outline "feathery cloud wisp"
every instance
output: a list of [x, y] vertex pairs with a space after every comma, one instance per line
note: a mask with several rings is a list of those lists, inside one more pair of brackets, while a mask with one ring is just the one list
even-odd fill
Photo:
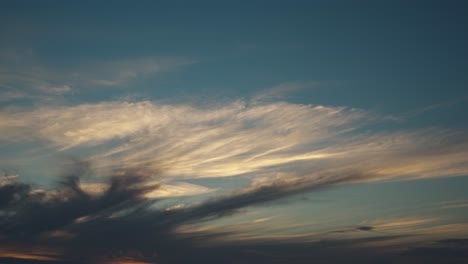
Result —
[[401, 179], [465, 175], [468, 171], [468, 141], [463, 133], [433, 128], [429, 129], [382, 131], [365, 129], [377, 120], [371, 113], [356, 109], [295, 104], [283, 102], [248, 105], [240, 100], [221, 106], [198, 107], [185, 104], [161, 104], [149, 101], [133, 103], [119, 101], [63, 107], [40, 107], [33, 110], [5, 109], [0, 114], [0, 140], [9, 142], [22, 141], [38, 141], [54, 147], [57, 151], [72, 154], [79, 149], [89, 149], [93, 154], [90, 158], [98, 169], [106, 170], [136, 168], [143, 167], [150, 170], [163, 169], [166, 176], [181, 176], [189, 178], [235, 176], [239, 175], [289, 177], [344, 171], [358, 171], [371, 176], [355, 180], [364, 181], [397, 178]]

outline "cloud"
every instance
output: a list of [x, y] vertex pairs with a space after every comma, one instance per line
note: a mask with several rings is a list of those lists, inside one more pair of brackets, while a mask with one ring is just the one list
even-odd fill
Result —
[[258, 103], [272, 101], [284, 100], [285, 97], [291, 95], [292, 92], [304, 89], [308, 87], [316, 87], [320, 86], [321, 82], [285, 82], [287, 83], [282, 83], [278, 85], [268, 89], [266, 89], [256, 94], [250, 101], [255, 104]]
[[[0, 259], [9, 260], [9, 263], [18, 263], [18, 261], [21, 260], [48, 261], [52, 261], [54, 264], [54, 262], [60, 260], [53, 257], [41, 254], [39, 255], [34, 254], [30, 254], [10, 252], [0, 252]], [[19, 263], [23, 263], [24, 262], [19, 262]]]
[[[70, 168], [56, 190], [46, 192], [31, 192], [28, 185], [13, 182], [6, 183], [0, 190], [0, 194], [7, 193], [6, 197], [22, 197], [22, 199], [11, 200], [2, 207], [5, 216], [0, 222], [0, 245], [16, 248], [45, 247], [51, 252], [60, 252], [56, 258], [92, 262], [98, 262], [104, 258], [120, 252], [135, 250], [146, 256], [154, 255], [156, 259], [166, 259], [159, 254], [168, 254], [170, 259], [179, 250], [192, 250], [191, 238], [178, 238], [175, 229], [182, 224], [204, 221], [234, 213], [239, 209], [272, 201], [306, 191], [327, 187], [345, 179], [346, 176], [338, 177], [334, 180], [309, 178], [285, 181], [276, 181], [269, 184], [256, 184], [221, 197], [211, 199], [201, 203], [186, 207], [175, 207], [170, 210], [158, 209], [151, 206], [159, 200], [146, 199], [146, 194], [158, 189], [160, 185], [147, 181], [152, 179], [132, 172], [120, 173], [110, 178], [107, 190], [95, 196], [87, 192], [81, 187], [80, 180], [83, 175], [89, 174], [89, 166], [84, 162]], [[18, 255], [25, 252], [13, 252]]]
[[203, 186], [182, 182], [174, 182], [170, 184], [163, 184], [156, 190], [147, 194], [146, 197], [151, 198], [176, 197], [185, 196], [189, 196], [205, 194], [210, 193], [216, 191], [216, 189], [211, 189]]
[[79, 74], [77, 74], [79, 79], [84, 80], [88, 78], [88, 83], [103, 86], [119, 86], [124, 85], [137, 78], [146, 77], [164, 72], [169, 71], [177, 67], [194, 63], [194, 61], [182, 58], [147, 57], [145, 58], [141, 58], [122, 60], [116, 60], [98, 63], [92, 66], [95, 71], [90, 71]]
[[440, 219], [434, 218], [401, 218], [399, 219], [392, 219], [381, 221], [372, 222], [371, 225], [375, 228], [381, 230], [388, 231], [404, 229], [413, 228], [427, 225], [427, 224], [435, 222]]
[[449, 261], [455, 263], [463, 263], [468, 261], [468, 245], [466, 239], [445, 239], [424, 245], [420, 245], [415, 247], [411, 247], [401, 253], [401, 256], [405, 257], [410, 259], [419, 260], [423, 263], [443, 263]]
[[[192, 196], [196, 195], [207, 194], [216, 191], [216, 189], [212, 189], [202, 186], [188, 183], [184, 182], [173, 182], [170, 184], [159, 183], [159, 187], [155, 190], [145, 194], [145, 197], [150, 198], [166, 198], [171, 197]], [[89, 182], [85, 183], [80, 183], [80, 188], [84, 190], [85, 192], [96, 195], [99, 195], [103, 193], [109, 188], [108, 184], [104, 183], [92, 183]], [[150, 185], [155, 183], [148, 182], [149, 186]]]
[[0, 102], [5, 102], [13, 100], [27, 98], [30, 96], [26, 94], [27, 93], [16, 91], [15, 91], [13, 89], [9, 90], [0, 92]]
[[59, 95], [68, 93], [72, 91], [72, 88], [68, 85], [64, 85], [60, 86], [42, 86], [38, 87], [38, 89], [46, 93], [50, 94], [54, 94]]
[[[355, 232], [370, 235], [361, 237], [337, 237], [326, 239], [303, 239], [314, 237], [309, 234], [283, 236], [278, 239], [257, 236], [255, 240], [243, 239], [228, 243], [217, 238], [231, 235], [234, 229], [178, 233], [179, 228], [191, 224], [232, 214], [245, 207], [261, 205], [304, 192], [327, 188], [360, 176], [353, 174], [325, 175], [321, 177], [304, 177], [292, 180], [279, 179], [269, 182], [256, 182], [245, 188], [189, 206], [178, 206], [170, 209], [154, 207], [161, 199], [148, 199], [146, 194], [158, 189], [160, 185], [154, 184], [154, 179], [131, 171], [118, 173], [109, 178], [108, 188], [100, 195], [92, 195], [81, 188], [80, 180], [85, 175], [92, 174], [86, 161], [70, 167], [55, 190], [45, 193], [15, 189], [24, 198], [14, 200], [0, 210], [10, 213], [0, 219], [0, 260], [13, 262], [19, 259], [50, 260], [67, 263], [185, 263], [189, 261], [205, 263], [232, 263], [248, 261], [258, 263], [308, 263], [312, 257], [319, 263], [345, 263], [351, 260], [366, 263], [389, 259], [401, 261], [410, 255], [407, 245], [423, 245], [419, 240], [404, 233], [375, 236], [381, 227], [386, 230], [396, 227], [422, 226], [431, 221], [420, 219], [396, 219], [377, 222], [373, 225], [359, 225], [354, 228]], [[441, 241], [439, 247], [455, 249], [464, 246], [463, 241], [451, 239], [440, 240], [437, 235], [433, 241]], [[423, 241], [427, 242], [425, 234], [430, 234], [432, 229], [421, 227], [416, 234], [424, 237]], [[390, 251], [382, 249], [378, 245], [394, 245], [398, 242], [401, 248]], [[27, 186], [9, 179], [0, 190], [11, 186]], [[417, 263], [438, 250], [436, 250], [412, 259], [412, 263]], [[452, 225], [449, 230], [467, 230], [461, 225], [456, 227]], [[444, 225], [436, 229], [443, 233], [448, 227]]]
[[373, 114], [363, 110], [341, 107], [296, 104], [281, 102], [250, 105], [242, 101], [235, 101], [228, 104], [199, 106], [184, 104], [164, 104], [147, 101], [133, 103], [115, 101], [59, 107], [44, 106], [31, 109], [11, 108], [0, 111], [0, 141], [14, 143], [39, 142], [55, 149], [56, 153], [71, 155], [85, 151], [90, 154], [89, 158], [98, 170], [111, 171], [115, 169], [144, 168], [148, 170], [164, 170], [165, 177], [181, 177], [190, 178], [235, 176], [242, 175], [258, 179], [264, 177], [301, 177], [305, 175], [356, 171], [369, 176], [354, 179], [357, 181], [366, 181], [436, 177], [466, 175], [468, 171], [468, 141], [465, 133], [435, 128], [385, 131], [372, 129], [374, 122], [383, 122]]
[[182, 66], [195, 63], [195, 61], [179, 57], [156, 57], [152, 56], [131, 58], [120, 58], [109, 60], [94, 61], [84, 64], [78, 62], [65, 66], [59, 67], [47, 64], [45, 60], [31, 50], [20, 50], [11, 49], [0, 51], [0, 88], [2, 89], [0, 102], [15, 102], [19, 100], [31, 101], [35, 103], [39, 101], [53, 103], [65, 96], [89, 89], [125, 86], [136, 80], [140, 80], [173, 70]]
[[13, 182], [5, 182], [1, 184], [0, 185], [0, 211], [4, 208], [8, 207], [23, 200], [27, 196], [30, 191], [30, 186], [26, 184], [19, 183]]
[[[262, 205], [302, 193], [326, 188], [358, 178], [368, 176], [348, 173], [305, 176], [294, 178], [279, 178], [268, 181], [264, 179], [254, 182], [249, 186], [221, 196], [211, 198], [196, 204], [166, 208], [153, 207], [162, 197], [151, 199], [152, 195], [147, 195], [161, 188], [161, 184], [156, 184], [153, 178], [146, 175], [138, 175], [138, 171], [132, 171], [117, 173], [109, 179], [106, 189], [96, 194], [89, 193], [80, 182], [83, 175], [91, 175], [89, 163], [81, 162], [75, 165], [67, 167], [67, 173], [60, 182], [56, 190], [44, 192], [28, 191], [22, 194], [22, 198], [8, 204], [2, 211], [8, 212], [0, 222], [0, 244], [5, 246], [4, 256], [25, 256], [45, 259], [51, 257], [64, 261], [75, 261], [79, 263], [113, 263], [118, 260], [166, 263], [184, 263], [189, 259], [217, 263], [227, 257], [237, 259], [232, 254], [244, 252], [235, 250], [222, 254], [214, 253], [223, 250], [219, 243], [229, 241], [219, 238], [233, 236], [235, 229], [220, 229], [179, 232], [181, 227], [231, 215], [246, 207]], [[313, 245], [317, 240], [309, 234], [279, 236], [284, 247], [301, 242], [302, 246]], [[280, 240], [267, 236], [253, 236], [239, 234], [237, 240], [241, 248], [254, 241], [262, 243], [269, 241], [274, 248]], [[282, 256], [266, 254], [261, 261], [285, 261], [289, 254]], [[375, 226], [360, 225], [353, 228], [357, 231], [364, 232], [374, 231]], [[249, 224], [259, 224], [271, 218], [260, 218]], [[10, 180], [5, 186], [19, 186], [20, 184]], [[242, 255], [244, 260], [249, 260], [257, 254]], [[33, 250], [47, 252], [42, 254], [30, 254]], [[215, 247], [209, 241], [218, 241]]]
[[[57, 189], [41, 192], [28, 190], [22, 194], [23, 198], [14, 203], [8, 203], [4, 211], [9, 212], [0, 222], [0, 245], [12, 245], [17, 248], [35, 248], [39, 245], [46, 247], [51, 252], [59, 252], [56, 257], [81, 262], [98, 262], [110, 256], [115, 259], [118, 252], [138, 251], [140, 255], [138, 259], [143, 260], [149, 256], [155, 261], [174, 263], [182, 263], [187, 260], [178, 260], [178, 251], [196, 253], [195, 244], [206, 241], [224, 234], [208, 233], [186, 234], [180, 235], [176, 230], [183, 225], [203, 222], [233, 214], [246, 207], [265, 204], [301, 193], [325, 188], [360, 177], [354, 174], [323, 175], [318, 177], [284, 178], [271, 181], [257, 181], [245, 188], [192, 205], [158, 209], [152, 206], [162, 198], [150, 199], [153, 195], [147, 195], [159, 189], [161, 185], [154, 182], [154, 178], [147, 175], [140, 175], [138, 171], [120, 172], [109, 178], [108, 186], [102, 193], [92, 194], [82, 187], [80, 181], [83, 175], [91, 175], [89, 163], [80, 162], [66, 168], [67, 172]], [[5, 185], [7, 189], [13, 186], [28, 186], [11, 181]], [[25, 254], [15, 250], [14, 254]], [[255, 223], [268, 220], [264, 218]], [[185, 188], [192, 185], [181, 185]]]
[[[135, 261], [170, 263], [184, 263], [189, 259], [206, 260], [206, 263], [222, 263], [226, 256], [236, 258], [237, 250], [227, 250], [226, 255], [220, 255], [210, 249], [199, 249], [200, 244], [210, 247], [217, 243], [238, 243], [248, 250], [247, 242], [298, 243], [304, 247], [322, 240], [363, 240], [352, 245], [361, 249], [418, 243], [425, 237], [435, 240], [445, 236], [456, 238], [466, 226], [461, 224], [437, 225], [426, 219], [395, 219], [362, 223], [326, 233], [300, 234], [262, 233], [260, 228], [247, 225], [208, 229], [196, 232], [189, 226], [231, 215], [251, 206], [260, 206], [303, 193], [349, 183], [396, 179], [466, 175], [468, 147], [464, 133], [434, 128], [428, 129], [383, 131], [370, 129], [376, 120], [373, 114], [362, 110], [340, 107], [295, 104], [283, 102], [250, 104], [240, 101], [219, 105], [162, 104], [155, 102], [127, 102], [115, 101], [71, 106], [44, 106], [25, 108], [4, 108], [0, 113], [0, 140], [7, 145], [41, 143], [47, 149], [41, 155], [54, 152], [58, 155], [71, 155], [84, 152], [84, 162], [77, 167], [69, 167], [65, 179], [56, 190], [37, 190], [25, 184], [8, 181], [0, 188], [1, 202], [0, 243], [25, 250], [16, 254], [25, 254], [30, 249], [42, 245], [61, 258], [86, 262], [104, 263], [130, 256]], [[221, 196], [212, 189], [186, 182], [186, 178], [225, 177], [241, 176], [251, 179], [251, 186]], [[210, 199], [201, 202], [158, 208], [158, 201], [166, 198], [210, 193]], [[98, 176], [110, 171], [126, 171], [110, 178], [109, 183], [102, 183], [102, 178], [83, 183], [80, 174], [90, 174], [91, 166]], [[278, 257], [266, 257], [260, 261], [269, 263]], [[378, 241], [366, 239], [383, 236], [389, 237]], [[281, 261], [292, 255], [282, 253]], [[269, 254], [276, 254], [270, 249], [264, 249]], [[16, 252], [9, 247], [6, 252]], [[244, 258], [253, 257], [249, 252]], [[23, 156], [25, 164], [29, 161]]]

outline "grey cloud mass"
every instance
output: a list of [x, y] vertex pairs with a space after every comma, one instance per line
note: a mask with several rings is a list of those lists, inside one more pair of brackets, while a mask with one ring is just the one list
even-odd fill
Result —
[[192, 254], [196, 257], [211, 259], [213, 256], [198, 255], [197, 245], [221, 234], [178, 235], [176, 228], [184, 224], [205, 221], [231, 214], [245, 207], [259, 205], [304, 192], [328, 187], [355, 177], [357, 175], [343, 175], [303, 178], [292, 180], [273, 181], [269, 183], [255, 184], [222, 197], [214, 198], [192, 206], [165, 210], [151, 207], [160, 200], [146, 198], [144, 194], [159, 188], [159, 184], [147, 184], [148, 177], [129, 172], [109, 178], [108, 189], [101, 194], [93, 195], [80, 188], [80, 178], [89, 171], [87, 163], [79, 163], [63, 177], [55, 190], [43, 191], [33, 191], [28, 185], [10, 181], [4, 182], [0, 188], [0, 196], [6, 198], [1, 207], [2, 218], [0, 222], [0, 243], [3, 251], [16, 252], [17, 255], [28, 253], [33, 249], [41, 248], [44, 252], [41, 256], [53, 257], [58, 259], [83, 263], [107, 263], [118, 257], [119, 252], [139, 252], [134, 258], [149, 259], [158, 263], [183, 263], [187, 260], [179, 254]]

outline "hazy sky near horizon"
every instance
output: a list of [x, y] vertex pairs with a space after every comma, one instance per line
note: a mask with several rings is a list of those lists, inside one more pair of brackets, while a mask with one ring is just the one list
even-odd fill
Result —
[[[396, 263], [403, 261], [442, 261], [450, 255], [461, 260], [467, 258], [468, 188], [468, 74], [467, 2], [453, 1], [235, 1], [37, 1], [1, 1], [0, 6], [0, 166], [4, 175], [0, 182], [0, 257], [104, 263], [185, 263], [178, 250], [208, 263], [274, 263], [291, 257], [273, 248], [306, 247], [323, 251], [317, 261], [341, 263], [344, 259], [330, 259], [338, 248], [365, 263], [383, 256]], [[296, 263], [307, 263], [314, 257], [305, 251], [296, 252]], [[90, 230], [105, 230], [99, 242], [110, 246], [90, 248], [97, 239]], [[219, 243], [229, 245], [212, 255], [210, 248]], [[252, 253], [247, 249], [257, 245], [272, 245]], [[161, 236], [171, 242], [162, 242], [153, 236]]]

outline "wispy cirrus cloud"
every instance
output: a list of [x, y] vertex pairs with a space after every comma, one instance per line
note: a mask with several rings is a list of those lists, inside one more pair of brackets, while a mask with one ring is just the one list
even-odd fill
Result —
[[405, 179], [465, 175], [468, 171], [468, 143], [465, 133], [435, 128], [387, 131], [372, 129], [373, 122], [382, 122], [372, 113], [353, 108], [295, 104], [283, 102], [251, 104], [241, 101], [235, 101], [225, 105], [198, 106], [187, 104], [163, 104], [155, 102], [126, 102], [115, 101], [90, 104], [82, 104], [73, 106], [49, 107], [44, 106], [31, 109], [12, 108], [1, 111], [1, 140], [5, 142], [41, 142], [53, 147], [59, 153], [73, 154], [78, 150], [88, 150], [93, 154], [89, 157], [98, 169], [145, 168], [151, 170], [163, 168], [166, 176], [182, 176], [187, 178], [218, 177], [245, 175], [259, 180], [263, 177], [296, 178], [346, 171], [356, 171], [368, 176], [354, 179], [357, 181], [367, 181], [391, 179]]
[[261, 91], [256, 94], [251, 100], [252, 103], [270, 102], [273, 101], [284, 100], [284, 96], [285, 97], [292, 94], [293, 92], [302, 90], [306, 88], [315, 87], [319, 87], [324, 83], [311, 81], [305, 82], [301, 82], [298, 81], [294, 82], [288, 82], [282, 83], [276, 86]]
[[160, 57], [154, 56], [123, 58], [118, 58], [110, 60], [98, 60], [84, 64], [78, 62], [60, 66], [48, 64], [32, 50], [20, 50], [11, 49], [0, 51], [0, 86], [2, 91], [0, 94], [3, 102], [15, 100], [30, 100], [53, 101], [60, 97], [68, 94], [72, 94], [80, 90], [84, 90], [92, 88], [125, 86], [138, 79], [139, 80], [170, 71], [182, 66], [195, 63], [195, 61], [180, 57]]
[[459, 209], [463, 208], [468, 207], [468, 200], [453, 200], [455, 201], [451, 201], [440, 203], [440, 209], [444, 209], [442, 210], [449, 209]]
[[[217, 190], [198, 185], [185, 182], [173, 182], [170, 184], [161, 183], [157, 189], [151, 192], [145, 194], [145, 197], [150, 198], [165, 198], [172, 197], [189, 196], [205, 194], [210, 193]], [[85, 191], [92, 194], [97, 195], [104, 193], [108, 189], [109, 185], [105, 183], [97, 183], [93, 182], [91, 183], [81, 183], [80, 187]], [[147, 184], [155, 184], [150, 182]]]
[[195, 61], [183, 58], [173, 57], [142, 57], [144, 58], [125, 59], [99, 62], [91, 66], [92, 70], [75, 74], [82, 81], [87, 81], [90, 85], [107, 86], [121, 86], [127, 84], [137, 78], [142, 78], [169, 71], [181, 66], [195, 63]]

